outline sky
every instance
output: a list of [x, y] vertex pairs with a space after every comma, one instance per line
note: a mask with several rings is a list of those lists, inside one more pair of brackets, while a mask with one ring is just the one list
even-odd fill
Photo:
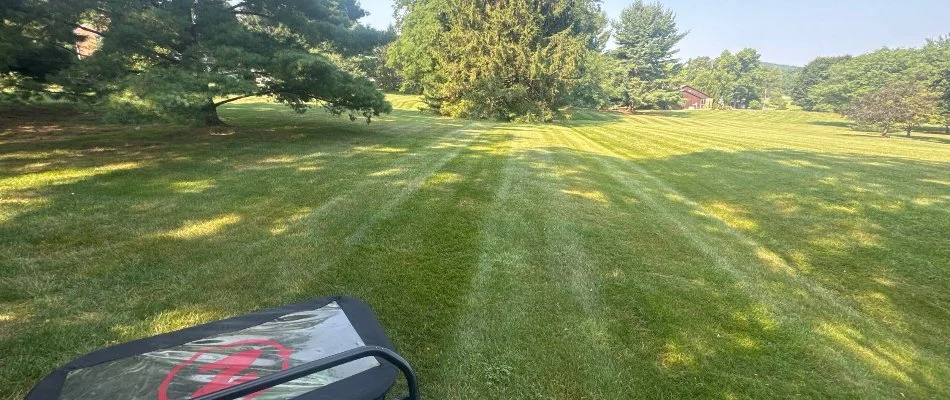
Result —
[[[803, 0], [787, 1], [739, 0], [660, 0], [662, 4], [676, 13], [678, 26], [690, 32], [680, 43], [679, 58], [686, 59], [698, 56], [716, 56], [726, 49], [734, 52], [750, 46], [760, 52], [763, 61], [800, 66], [819, 56], [858, 55], [884, 47], [918, 47], [924, 44], [926, 39], [950, 34], [950, 0]], [[392, 24], [392, 0], [360, 0], [361, 6], [371, 14], [361, 21], [382, 30]], [[632, 0], [604, 0], [603, 7], [610, 19], [616, 19], [623, 8], [630, 4]]]

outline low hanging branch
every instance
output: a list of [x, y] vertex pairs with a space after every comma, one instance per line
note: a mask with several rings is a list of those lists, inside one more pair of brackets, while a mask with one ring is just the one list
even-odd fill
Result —
[[235, 101], [240, 100], [246, 98], [266, 95], [271, 93], [269, 92], [259, 92], [257, 93], [247, 94], [231, 98], [214, 103], [213, 106], [216, 107]]

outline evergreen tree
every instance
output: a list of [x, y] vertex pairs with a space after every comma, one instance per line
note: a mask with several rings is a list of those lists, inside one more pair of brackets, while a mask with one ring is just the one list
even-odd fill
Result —
[[191, 118], [202, 124], [221, 124], [216, 111], [218, 106], [244, 97], [268, 95], [302, 113], [316, 100], [333, 113], [352, 112], [369, 118], [392, 109], [369, 80], [344, 71], [327, 56], [328, 51], [348, 56], [371, 50], [386, 40], [387, 34], [360, 26], [356, 21], [366, 14], [354, 0], [206, 0], [188, 1], [104, 0], [84, 2], [50, 0], [51, 7], [81, 8], [80, 13], [99, 23], [80, 26], [79, 21], [71, 22], [81, 31], [101, 38], [101, 46], [74, 71], [69, 71], [67, 82], [79, 90], [90, 90], [110, 96], [111, 103], [126, 111], [165, 118]]
[[688, 32], [678, 32], [676, 24], [675, 14], [658, 3], [646, 3], [641, 0], [637, 0], [621, 12], [620, 19], [613, 24], [617, 49], [609, 54], [616, 60], [614, 82], [614, 86], [618, 87], [620, 96], [617, 100], [630, 107], [655, 108], [669, 108], [677, 106], [681, 102], [678, 88], [673, 79], [678, 73], [681, 66], [675, 56], [678, 51], [675, 47]]
[[71, 67], [78, 61], [76, 45], [82, 39], [73, 31], [84, 22], [80, 12], [87, 3], [82, 0], [61, 4], [31, 0], [4, 0], [0, 5], [0, 77], [0, 94], [11, 95], [26, 98], [41, 92], [56, 95], [67, 94], [62, 92], [46, 92], [47, 85], [54, 83], [58, 74]]
[[396, 5], [400, 37], [390, 48], [390, 64], [401, 71], [405, 79], [403, 89], [421, 88], [427, 103], [431, 109], [445, 115], [474, 118], [551, 120], [559, 107], [566, 104], [584, 72], [584, 67], [591, 55], [602, 47], [605, 18], [596, 2], [591, 0], [400, 0]]

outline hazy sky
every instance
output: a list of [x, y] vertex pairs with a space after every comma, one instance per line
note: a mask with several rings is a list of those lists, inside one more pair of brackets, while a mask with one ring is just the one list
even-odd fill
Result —
[[[676, 12], [679, 28], [691, 32], [680, 44], [680, 57], [684, 59], [702, 55], [715, 56], [725, 49], [736, 51], [746, 47], [753, 47], [761, 53], [764, 61], [796, 65], [803, 65], [818, 56], [866, 53], [882, 47], [918, 47], [928, 38], [950, 34], [950, 0], [799, 0], [791, 1], [721, 0], [662, 0], [661, 3]], [[363, 21], [376, 28], [386, 28], [392, 21], [391, 0], [360, 0], [361, 5], [372, 14]], [[631, 0], [604, 0], [603, 5], [609, 17], [613, 20]]]

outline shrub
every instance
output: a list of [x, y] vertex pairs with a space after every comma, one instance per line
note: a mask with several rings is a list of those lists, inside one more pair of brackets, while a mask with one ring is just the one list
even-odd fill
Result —
[[772, 107], [778, 110], [788, 110], [788, 101], [782, 96], [775, 96], [771, 98], [770, 97], [769, 102]]

